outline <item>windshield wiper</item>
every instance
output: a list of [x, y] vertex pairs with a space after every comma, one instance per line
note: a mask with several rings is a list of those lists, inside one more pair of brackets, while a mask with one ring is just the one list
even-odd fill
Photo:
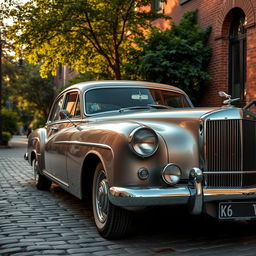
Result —
[[170, 109], [170, 107], [164, 105], [152, 104], [148, 104], [144, 106], [135, 106], [123, 108], [119, 109], [119, 112], [122, 112], [126, 110], [131, 110], [146, 109], [152, 109], [150, 108], [159, 109]]
[[127, 107], [119, 109], [119, 112], [122, 112], [126, 110], [132, 110], [145, 109], [149, 109], [152, 107], [148, 106], [133, 106], [131, 107]]
[[165, 105], [155, 104], [147, 104], [147, 106], [149, 106], [153, 108], [160, 109], [170, 109], [170, 107]]

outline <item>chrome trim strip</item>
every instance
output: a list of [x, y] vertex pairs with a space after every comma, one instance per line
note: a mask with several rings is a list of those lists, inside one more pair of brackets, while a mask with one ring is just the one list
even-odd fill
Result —
[[44, 174], [57, 182], [62, 184], [63, 185], [67, 187], [69, 187], [69, 184], [56, 177], [50, 173], [46, 170], [41, 171], [44, 173], [42, 174]]
[[54, 144], [71, 144], [85, 146], [92, 146], [106, 149], [111, 150], [113, 149], [109, 146], [104, 144], [95, 143], [87, 142], [71, 141], [57, 141], [59, 142], [54, 142]]
[[[57, 126], [57, 124], [70, 123], [67, 119], [62, 119], [54, 121], [50, 122], [52, 121], [46, 123], [46, 126], [52, 125], [56, 124]], [[82, 117], [77, 118], [79, 119], [73, 118], [70, 119], [75, 123], [84, 123], [88, 122], [86, 120], [81, 118]]]
[[[240, 138], [241, 142], [240, 151], [241, 149], [240, 154], [241, 159], [240, 162], [241, 166], [240, 167], [241, 169], [239, 170], [243, 170], [244, 162], [243, 152], [244, 148], [244, 141], [243, 134], [244, 130], [243, 119], [241, 119], [239, 123], [240, 127]], [[241, 175], [241, 181], [240, 183], [242, 188], [243, 184], [243, 175]]]
[[215, 171], [217, 172], [211, 171], [205, 171], [204, 174], [255, 174], [256, 172], [256, 171]]
[[256, 187], [252, 188], [236, 188], [218, 189], [214, 189], [208, 188], [204, 189], [204, 194], [205, 196], [220, 195], [228, 195], [233, 194], [231, 195], [245, 194], [249, 194], [254, 193], [256, 197]]
[[209, 202], [216, 201], [241, 199], [242, 200], [253, 199], [251, 198], [256, 199], [256, 188], [234, 188], [230, 189], [204, 189], [204, 202]]

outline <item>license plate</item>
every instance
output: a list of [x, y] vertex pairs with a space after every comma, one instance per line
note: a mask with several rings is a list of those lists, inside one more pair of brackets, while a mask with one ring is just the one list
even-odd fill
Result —
[[256, 202], [229, 202], [231, 203], [226, 202], [222, 202], [220, 203], [219, 204], [219, 219], [251, 219], [256, 218]]

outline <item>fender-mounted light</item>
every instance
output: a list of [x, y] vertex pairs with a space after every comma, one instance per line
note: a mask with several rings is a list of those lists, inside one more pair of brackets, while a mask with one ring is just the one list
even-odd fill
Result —
[[158, 147], [158, 137], [154, 130], [150, 128], [146, 127], [139, 127], [132, 131], [129, 137], [129, 145], [133, 152], [139, 156], [144, 158], [152, 156], [156, 151]]
[[181, 169], [176, 165], [172, 163], [171, 163], [167, 165], [163, 168], [162, 175], [163, 181], [169, 185], [175, 185], [180, 181], [181, 175]]
[[137, 173], [139, 178], [142, 180], [145, 180], [149, 178], [149, 171], [145, 168], [143, 167], [139, 169]]

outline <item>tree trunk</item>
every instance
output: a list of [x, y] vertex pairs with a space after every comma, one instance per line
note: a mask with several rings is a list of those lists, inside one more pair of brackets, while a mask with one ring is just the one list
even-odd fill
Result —
[[114, 68], [115, 80], [121, 80], [121, 76], [120, 65], [119, 63], [115, 65]]
[[115, 54], [114, 69], [115, 76], [115, 80], [121, 80], [121, 74], [120, 65], [120, 61], [119, 48], [116, 44], [116, 41], [115, 44], [114, 50]]

